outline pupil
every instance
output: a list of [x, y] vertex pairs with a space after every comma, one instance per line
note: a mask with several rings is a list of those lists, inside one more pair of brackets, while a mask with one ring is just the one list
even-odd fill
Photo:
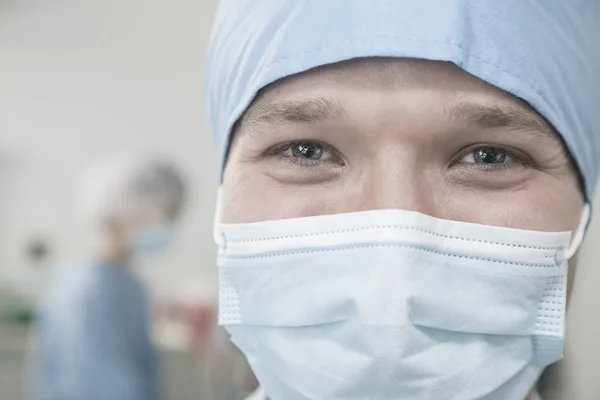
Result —
[[314, 148], [315, 147], [304, 146], [306, 145], [300, 145], [300, 150], [303, 155], [308, 158], [312, 158], [316, 152]]
[[318, 144], [314, 143], [303, 143], [295, 145], [292, 149], [292, 152], [294, 157], [310, 159], [318, 159], [321, 157], [322, 149]]
[[483, 164], [498, 164], [503, 163], [505, 159], [505, 155], [501, 152], [493, 148], [488, 147], [482, 148], [477, 150], [475, 156], [477, 162]]

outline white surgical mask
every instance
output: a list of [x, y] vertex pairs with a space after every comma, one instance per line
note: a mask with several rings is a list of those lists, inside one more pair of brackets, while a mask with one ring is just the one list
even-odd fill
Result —
[[589, 214], [587, 206], [580, 227], [572, 242], [570, 232], [537, 232], [442, 220], [415, 212], [395, 210], [380, 210], [246, 224], [217, 224], [215, 235], [219, 246], [220, 290], [220, 323], [229, 331], [232, 340], [246, 355], [258, 379], [271, 400], [400, 399], [437, 400], [466, 400], [483, 399], [516, 400], [525, 398], [544, 368], [562, 357], [565, 316], [567, 261], [580, 244]]

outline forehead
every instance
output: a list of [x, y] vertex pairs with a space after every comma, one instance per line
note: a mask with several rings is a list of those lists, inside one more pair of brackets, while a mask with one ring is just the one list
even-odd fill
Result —
[[415, 119], [424, 118], [429, 120], [441, 117], [449, 121], [475, 126], [482, 129], [505, 128], [515, 131], [522, 131], [555, 143], [564, 149], [564, 143], [551, 124], [523, 100], [488, 83], [464, 71], [452, 63], [426, 60], [376, 57], [357, 59], [321, 67], [282, 79], [264, 88], [257, 96], [242, 118], [234, 133], [238, 135], [238, 130], [249, 133], [261, 131], [260, 127], [266, 124], [272, 127], [293, 124], [314, 123], [327, 120], [343, 120], [357, 112], [361, 118], [388, 118], [397, 113], [387, 114], [375, 110], [402, 108], [410, 113], [412, 109]]

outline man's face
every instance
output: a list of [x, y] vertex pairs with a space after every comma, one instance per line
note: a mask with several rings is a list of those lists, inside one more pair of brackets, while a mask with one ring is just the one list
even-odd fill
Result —
[[378, 209], [399, 209], [417, 211], [438, 218], [515, 228], [548, 231], [576, 230], [583, 204], [576, 174], [560, 140], [546, 121], [521, 100], [470, 75], [450, 63], [379, 58], [355, 60], [317, 69], [282, 80], [266, 88], [253, 103], [239, 123], [233, 139], [223, 181], [222, 222], [241, 223]]

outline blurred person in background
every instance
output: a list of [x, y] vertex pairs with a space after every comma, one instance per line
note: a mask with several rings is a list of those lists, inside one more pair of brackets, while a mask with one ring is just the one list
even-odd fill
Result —
[[182, 175], [172, 163], [159, 159], [134, 159], [111, 160], [91, 168], [83, 174], [80, 189], [80, 201], [88, 221], [93, 225], [94, 246], [91, 254], [79, 265], [60, 271], [40, 308], [37, 326], [37, 352], [35, 360], [34, 400], [150, 400], [159, 398], [159, 378], [157, 374], [157, 362], [150, 335], [151, 329], [147, 296], [143, 286], [132, 270], [141, 257], [153, 256], [168, 249], [186, 197], [186, 187]]
[[215, 227], [221, 283], [219, 320], [248, 359], [262, 387], [253, 398], [280, 400], [387, 399], [536, 400], [535, 384], [546, 367], [562, 358], [566, 307], [576, 265], [576, 254], [589, 219], [589, 203], [594, 197], [600, 161], [600, 49], [600, 3], [588, 1], [407, 0], [251, 1], [221, 0], [209, 48], [206, 102], [210, 122], [222, 157], [222, 183]]

